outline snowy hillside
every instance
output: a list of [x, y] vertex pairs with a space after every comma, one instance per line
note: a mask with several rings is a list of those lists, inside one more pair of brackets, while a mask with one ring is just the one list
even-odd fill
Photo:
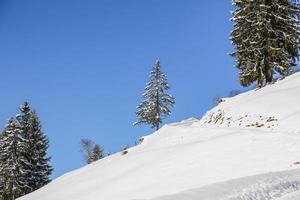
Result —
[[[144, 138], [142, 144], [130, 149], [128, 154], [124, 155], [118, 153], [82, 168], [61, 176], [43, 188], [20, 199], [21, 200], [132, 200], [136, 199], [171, 200], [228, 199], [232, 200], [237, 199], [243, 200], [260, 198], [250, 198], [254, 194], [264, 195], [262, 199], [271, 199], [286, 200], [297, 199], [297, 192], [300, 186], [300, 73], [291, 76], [275, 84], [262, 89], [245, 93], [225, 101], [210, 111], [200, 120], [192, 118], [181, 122], [167, 125], [151, 135]], [[278, 173], [269, 172], [287, 171]]]

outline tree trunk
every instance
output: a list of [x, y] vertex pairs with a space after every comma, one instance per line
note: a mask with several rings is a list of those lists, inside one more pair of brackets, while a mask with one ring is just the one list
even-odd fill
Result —
[[270, 67], [267, 71], [267, 75], [266, 82], [268, 83], [272, 83], [273, 79], [272, 69]]
[[258, 88], [262, 88], [263, 84], [263, 80], [262, 77], [259, 77], [257, 81]]

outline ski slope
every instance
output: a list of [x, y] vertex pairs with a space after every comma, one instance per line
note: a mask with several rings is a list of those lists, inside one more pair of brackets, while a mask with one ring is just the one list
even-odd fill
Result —
[[150, 200], [220, 200], [218, 199], [227, 200], [268, 200], [285, 198], [289, 198], [296, 197], [293, 195], [297, 194], [300, 188], [300, 169], [295, 170], [258, 175], [237, 179], [205, 186], [203, 187], [189, 190], [176, 194], [165, 196], [158, 197]]
[[[191, 118], [178, 123], [166, 125], [152, 135], [146, 136], [141, 144], [129, 149], [128, 154], [124, 155], [120, 153], [115, 154], [77, 170], [68, 173], [56, 179], [46, 186], [35, 192], [18, 199], [23, 200], [142, 200], [150, 199], [157, 200], [192, 200], [207, 199], [250, 200], [251, 194], [259, 193], [265, 195], [271, 194], [276, 196], [264, 196], [259, 199], [269, 199], [288, 200], [297, 199], [299, 186], [300, 160], [300, 74], [296, 73], [285, 79], [261, 89], [248, 92], [229, 99], [212, 109], [201, 119]], [[253, 191], [244, 196], [241, 191]], [[262, 184], [267, 188], [260, 191]]]

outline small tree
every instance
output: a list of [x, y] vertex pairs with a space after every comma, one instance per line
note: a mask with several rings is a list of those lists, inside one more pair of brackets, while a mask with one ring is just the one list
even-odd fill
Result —
[[81, 153], [83, 153], [83, 156], [86, 163], [89, 164], [93, 162], [103, 158], [104, 156], [103, 148], [98, 144], [94, 144], [94, 142], [92, 140], [88, 139], [81, 139]]
[[81, 145], [81, 149], [80, 151], [83, 155], [84, 159], [87, 164], [90, 164], [90, 158], [89, 160], [92, 151], [93, 149], [93, 147], [94, 143], [89, 139], [81, 139], [80, 143]]
[[146, 85], [142, 103], [137, 107], [136, 116], [137, 114], [137, 120], [134, 124], [136, 125], [145, 123], [151, 125], [152, 128], [156, 128], [158, 130], [163, 119], [171, 114], [170, 107], [175, 104], [175, 99], [171, 95], [166, 92], [170, 88], [165, 74], [161, 70], [160, 60], [158, 59], [155, 63], [152, 70], [150, 74], [150, 81]]
[[94, 145], [94, 146], [90, 154], [89, 159], [89, 163], [91, 163], [101, 159], [104, 157], [103, 152], [103, 151], [102, 147], [98, 144]]

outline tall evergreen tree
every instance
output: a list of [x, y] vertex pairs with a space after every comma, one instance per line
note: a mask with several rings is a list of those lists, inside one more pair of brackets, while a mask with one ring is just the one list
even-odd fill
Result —
[[32, 128], [30, 122], [31, 114], [31, 110], [30, 106], [28, 102], [24, 102], [20, 107], [21, 114], [17, 114], [16, 118], [20, 129], [21, 135], [26, 141], [26, 148], [22, 155], [26, 161], [24, 167], [26, 169], [26, 173], [24, 176], [24, 182], [25, 182], [27, 186], [23, 194], [27, 194], [33, 191], [34, 191], [30, 183], [34, 178], [33, 175], [33, 166], [31, 161], [32, 159], [33, 153], [31, 137], [32, 137]]
[[50, 182], [49, 176], [50, 176], [53, 170], [49, 163], [51, 158], [51, 157], [47, 156], [47, 150], [49, 146], [49, 141], [46, 135], [42, 132], [42, 128], [41, 123], [35, 111], [31, 112], [31, 117], [29, 121], [31, 126], [31, 130], [30, 133], [28, 146], [29, 148], [27, 155], [30, 155], [29, 160], [32, 166], [32, 170], [29, 172], [32, 174], [28, 177], [32, 178], [27, 181], [29, 181], [29, 185], [32, 189], [32, 191], [36, 190], [42, 187], [48, 183]]
[[299, 27], [299, 19], [300, 9], [298, 4], [291, 0], [232, 0], [233, 4], [236, 8], [236, 9], [233, 13], [232, 21], [234, 22], [234, 29], [231, 34], [231, 38], [232, 42], [235, 46], [235, 52], [230, 54], [236, 58], [236, 65], [240, 72], [239, 77], [241, 85], [247, 86], [256, 81], [258, 82], [258, 87], [262, 87], [264, 83], [272, 83], [274, 73], [278, 73], [281, 75], [287, 75], [295, 65], [296, 61], [299, 56], [299, 38], [300, 34]]
[[42, 131], [41, 124], [36, 113], [31, 111], [29, 104], [26, 101], [20, 108], [21, 114], [16, 116], [17, 121], [13, 118], [10, 119], [2, 135], [0, 135], [0, 190], [1, 200], [13, 200], [16, 198], [29, 193], [40, 188], [49, 182], [49, 177], [52, 171], [52, 167], [49, 165], [50, 157], [47, 156], [47, 150], [49, 145], [49, 141]]
[[0, 176], [2, 177], [3, 183], [2, 188], [3, 190], [2, 194], [2, 198], [6, 200], [14, 200], [18, 197], [24, 195], [28, 187], [26, 180], [26, 176], [28, 172], [26, 165], [28, 164], [26, 158], [24, 157], [27, 147], [26, 139], [22, 135], [21, 129], [12, 117], [8, 122], [8, 123], [4, 131], [0, 141]]
[[175, 104], [175, 99], [171, 95], [166, 92], [170, 88], [165, 74], [161, 70], [160, 60], [158, 59], [155, 63], [152, 70], [150, 74], [150, 81], [146, 85], [142, 103], [137, 107], [136, 116], [137, 114], [137, 120], [134, 125], [145, 123], [151, 125], [152, 128], [156, 128], [158, 130], [163, 119], [167, 116], [171, 114], [170, 107]]
[[22, 135], [26, 139], [27, 143], [27, 148], [24, 153], [24, 157], [26, 158], [28, 164], [27, 169], [26, 181], [28, 186], [29, 186], [26, 191], [26, 194], [36, 190], [48, 183], [50, 181], [49, 178], [52, 172], [52, 168], [49, 163], [50, 159], [47, 155], [47, 150], [49, 146], [49, 142], [47, 137], [42, 131], [42, 127], [36, 112], [31, 111], [29, 103], [25, 102], [20, 108], [21, 114], [17, 115], [17, 119], [19, 123]]

